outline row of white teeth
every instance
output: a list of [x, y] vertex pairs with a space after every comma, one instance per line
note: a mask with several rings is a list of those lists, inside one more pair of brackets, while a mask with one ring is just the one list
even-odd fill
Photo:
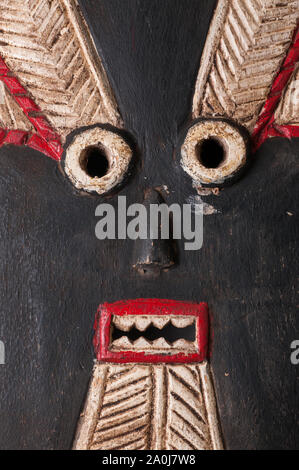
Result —
[[113, 341], [111, 345], [112, 349], [123, 350], [140, 350], [144, 351], [149, 350], [163, 350], [167, 349], [176, 350], [184, 350], [182, 351], [190, 350], [194, 350], [195, 346], [194, 342], [188, 341], [184, 339], [179, 339], [173, 342], [174, 343], [169, 343], [162, 337], [154, 341], [149, 341], [142, 337], [133, 342], [132, 342], [125, 336]]
[[160, 330], [164, 328], [169, 322], [177, 328], [184, 328], [194, 324], [195, 318], [194, 316], [181, 316], [177, 315], [173, 316], [167, 315], [160, 316], [156, 315], [149, 316], [147, 315], [143, 316], [133, 315], [123, 316], [119, 316], [113, 315], [113, 323], [119, 330], [127, 332], [131, 330], [134, 326], [138, 331], [144, 331], [151, 325], [153, 325]]

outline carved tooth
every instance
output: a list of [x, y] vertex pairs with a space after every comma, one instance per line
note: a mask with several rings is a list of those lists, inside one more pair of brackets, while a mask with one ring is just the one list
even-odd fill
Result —
[[187, 350], [195, 350], [194, 343], [186, 340], [184, 339], [180, 339], [176, 341], [172, 344], [172, 346], [173, 348], [182, 350], [186, 351]]
[[128, 331], [131, 329], [134, 323], [134, 317], [130, 316], [120, 316], [114, 315], [113, 318], [113, 323], [119, 330], [127, 332]]
[[147, 328], [151, 323], [151, 317], [149, 316], [138, 316], [134, 317], [135, 323], [136, 328], [140, 331], [145, 331]]
[[195, 317], [193, 316], [174, 316], [172, 317], [171, 318], [171, 323], [177, 328], [184, 328], [193, 324], [195, 319]]
[[152, 342], [152, 345], [153, 349], [170, 349], [171, 347], [169, 343], [162, 337]]
[[163, 329], [165, 325], [169, 322], [169, 317], [167, 316], [155, 316], [153, 317], [152, 318], [152, 322], [155, 327], [161, 330], [162, 329]]
[[123, 349], [127, 350], [128, 349], [132, 349], [132, 344], [126, 335], [112, 342], [112, 348]]
[[151, 348], [151, 346], [149, 342], [143, 337], [139, 337], [134, 343], [134, 348], [142, 350], [145, 349]]

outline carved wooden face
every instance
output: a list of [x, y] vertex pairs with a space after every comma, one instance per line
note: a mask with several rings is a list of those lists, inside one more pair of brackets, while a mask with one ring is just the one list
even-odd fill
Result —
[[[88, 26], [80, 32], [92, 69], [106, 72], [117, 105], [109, 94], [106, 108], [94, 108], [92, 93], [100, 93], [102, 83], [94, 85], [95, 75], [82, 79], [86, 71], [78, 64], [72, 74], [89, 92], [84, 115], [67, 115], [69, 96], [62, 93], [53, 105], [47, 74], [53, 65], [49, 53], [41, 62], [43, 43], [30, 44], [24, 31], [23, 39], [41, 68], [31, 84], [29, 58], [6, 58], [6, 62], [38, 102], [51, 126], [45, 130], [42, 122], [31, 121], [39, 115], [39, 111], [30, 109], [28, 123], [11, 110], [11, 115], [27, 134], [12, 137], [23, 143], [37, 133], [30, 146], [5, 145], [0, 149], [1, 267], [1, 311], [0, 338], [6, 346], [6, 365], [1, 367], [3, 386], [0, 396], [1, 415], [0, 448], [70, 448], [92, 369], [93, 354], [92, 341], [94, 315], [100, 303], [125, 299], [154, 298], [208, 302], [212, 325], [210, 351], [220, 418], [225, 443], [228, 448], [294, 448], [296, 432], [295, 413], [297, 368], [290, 363], [290, 344], [296, 337], [294, 276], [295, 243], [297, 239], [295, 178], [298, 171], [298, 140], [285, 138], [293, 123], [285, 108], [274, 123], [267, 121], [267, 136], [277, 136], [262, 143], [263, 136], [260, 132], [254, 141], [259, 148], [248, 157], [247, 135], [251, 136], [273, 83], [291, 45], [295, 10], [282, 10], [281, 39], [276, 38], [272, 19], [265, 21], [264, 44], [245, 64], [242, 73], [237, 69], [240, 51], [256, 32], [252, 25], [259, 20], [253, 10], [254, 0], [246, 13], [239, 4], [237, 13], [247, 27], [242, 34], [234, 31], [240, 42], [230, 41], [234, 56], [225, 70], [220, 53], [205, 65], [208, 75], [197, 80], [202, 55], [205, 45], [213, 43], [213, 35], [206, 41], [216, 4], [215, 0], [150, 0], [92, 0], [79, 3]], [[128, 205], [143, 202], [145, 191], [157, 187], [167, 205], [204, 202], [204, 241], [200, 251], [184, 251], [184, 241], [177, 241], [172, 266], [163, 265], [159, 275], [143, 276], [136, 268], [136, 243], [131, 240], [98, 240], [95, 235], [96, 207], [107, 201], [117, 209], [118, 195], [126, 196]], [[241, 176], [223, 188], [218, 171], [230, 141], [225, 141], [219, 150], [218, 127], [203, 137], [208, 143], [201, 156], [202, 171], [193, 165], [187, 148], [183, 165], [181, 150], [190, 129], [201, 117], [227, 119], [244, 148], [248, 165]], [[125, 148], [124, 159], [113, 175], [115, 184], [101, 181], [93, 192], [84, 191], [97, 170], [107, 175], [105, 165], [95, 169], [92, 163], [95, 142], [90, 132], [100, 132], [108, 148]], [[44, 152], [61, 157], [60, 147], [56, 146], [56, 132], [62, 139], [64, 154], [60, 164], [40, 153], [42, 131]], [[232, 96], [234, 69], [238, 75], [239, 96]], [[88, 49], [88, 28], [91, 33], [98, 56]], [[266, 41], [272, 35], [273, 46], [281, 53], [280, 62]], [[50, 32], [55, 33], [53, 26], [42, 33], [51, 42]], [[64, 48], [57, 52], [60, 61], [69, 52]], [[73, 160], [69, 150], [76, 140]], [[9, 45], [14, 39], [7, 34], [6, 40]], [[239, 171], [238, 162], [230, 174]], [[81, 183], [82, 172], [89, 177]], [[60, 24], [52, 11], [54, 24]], [[212, 175], [209, 185], [203, 179]], [[264, 81], [267, 94], [261, 93]], [[0, 0], [0, 18], [4, 8]], [[293, 2], [284, 2], [293, 8]]]

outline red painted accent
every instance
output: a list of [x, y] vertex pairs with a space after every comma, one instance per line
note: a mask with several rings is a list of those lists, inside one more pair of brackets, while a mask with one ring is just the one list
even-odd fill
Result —
[[[28, 136], [27, 145], [29, 147], [39, 151], [52, 158], [55, 160], [60, 160], [62, 155], [61, 150], [61, 146], [60, 141], [50, 141], [48, 142], [42, 138], [37, 134], [32, 134], [34, 135]], [[60, 155], [59, 159], [56, 155]]]
[[278, 136], [279, 137], [284, 137], [290, 139], [293, 137], [299, 137], [299, 126], [285, 125], [282, 126], [275, 123], [274, 123], [270, 129], [269, 130], [269, 136], [272, 137]]
[[8, 74], [9, 72], [9, 70], [4, 61], [0, 56], [0, 75], [3, 76]]
[[[117, 363], [186, 363], [201, 362], [206, 359], [208, 350], [208, 334], [209, 328], [208, 311], [208, 307], [206, 303], [202, 303], [198, 304], [194, 303], [170, 300], [150, 299], [138, 299], [134, 300], [122, 301], [114, 303], [105, 303], [99, 306], [96, 316], [94, 328], [95, 332], [93, 342], [96, 356], [99, 361]], [[196, 335], [198, 350], [196, 353], [162, 354], [150, 354], [143, 352], [129, 351], [114, 352], [109, 350], [111, 334], [111, 320], [113, 315], [117, 315], [121, 316], [130, 315], [191, 315], [196, 317]]]
[[298, 126], [279, 126], [275, 123], [275, 119], [274, 115], [283, 93], [294, 71], [296, 64], [299, 60], [299, 26], [294, 35], [294, 39], [280, 71], [274, 81], [269, 95], [257, 122], [252, 135], [254, 152], [256, 151], [268, 137], [278, 136], [287, 138], [298, 137], [299, 133]]
[[5, 85], [13, 97], [36, 130], [36, 134], [19, 130], [0, 129], [0, 146], [7, 144], [22, 145], [28, 146], [48, 156], [57, 161], [61, 160], [63, 150], [60, 137], [52, 128], [48, 121], [43, 115], [39, 107], [31, 98], [25, 88], [21, 85], [19, 81], [12, 73], [4, 61], [0, 56], [0, 79]]
[[0, 77], [0, 80], [4, 82], [11, 94], [15, 97], [18, 95], [24, 95], [26, 94], [26, 90], [21, 86], [18, 80], [14, 77], [5, 75], [6, 76]]
[[18, 130], [8, 130], [0, 129], [0, 146], [7, 144], [20, 145], [25, 145], [28, 134], [26, 131]]
[[35, 103], [32, 99], [27, 96], [14, 96], [15, 100], [19, 105], [22, 109], [25, 114], [29, 117], [31, 112], [32, 113], [37, 112], [37, 113], [40, 112], [40, 109]]

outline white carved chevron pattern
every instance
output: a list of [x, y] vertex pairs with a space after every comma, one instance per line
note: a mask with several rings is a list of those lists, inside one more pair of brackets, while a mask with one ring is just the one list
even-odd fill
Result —
[[280, 125], [294, 125], [299, 126], [299, 64], [298, 64], [284, 93], [275, 114], [275, 122]]
[[211, 442], [206, 410], [201, 384], [201, 380], [196, 366], [177, 365], [175, 366], [169, 366], [167, 369], [169, 392], [169, 397], [167, 415], [166, 438], [166, 448], [170, 450], [206, 450], [211, 449]]
[[135, 450], [140, 450], [148, 448], [149, 443], [151, 414], [151, 398], [152, 388], [151, 371], [149, 367], [145, 366], [132, 366], [128, 365], [127, 367], [121, 366], [109, 366], [104, 397], [98, 420], [91, 443], [90, 450], [108, 450], [112, 449]]
[[33, 126], [9, 92], [4, 84], [5, 83], [0, 82], [0, 128], [11, 129], [16, 129], [24, 131], [33, 131]]
[[74, 449], [109, 450], [151, 450], [173, 450], [222, 449], [218, 426], [214, 393], [210, 380], [208, 365], [204, 363], [199, 365], [165, 365], [161, 364], [145, 365], [140, 364], [108, 365], [100, 364], [96, 366], [74, 445]]
[[251, 131], [255, 124], [260, 111], [269, 93], [273, 81], [280, 67], [290, 45], [299, 16], [298, 0], [219, 0], [218, 8], [207, 42], [214, 42], [215, 47], [212, 52], [207, 43], [203, 56], [201, 67], [205, 69], [209, 68], [209, 73], [200, 70], [194, 98], [193, 111], [194, 117], [219, 115], [233, 118], [245, 126]]
[[[108, 122], [117, 126], [120, 120], [114, 100], [103, 69], [83, 20], [78, 12], [76, 0], [9, 0], [0, 0], [0, 27], [1, 31], [0, 52], [6, 63], [23, 85], [29, 92], [53, 127], [64, 137], [74, 128], [101, 122]], [[96, 73], [92, 73], [92, 67], [97, 68]]]

